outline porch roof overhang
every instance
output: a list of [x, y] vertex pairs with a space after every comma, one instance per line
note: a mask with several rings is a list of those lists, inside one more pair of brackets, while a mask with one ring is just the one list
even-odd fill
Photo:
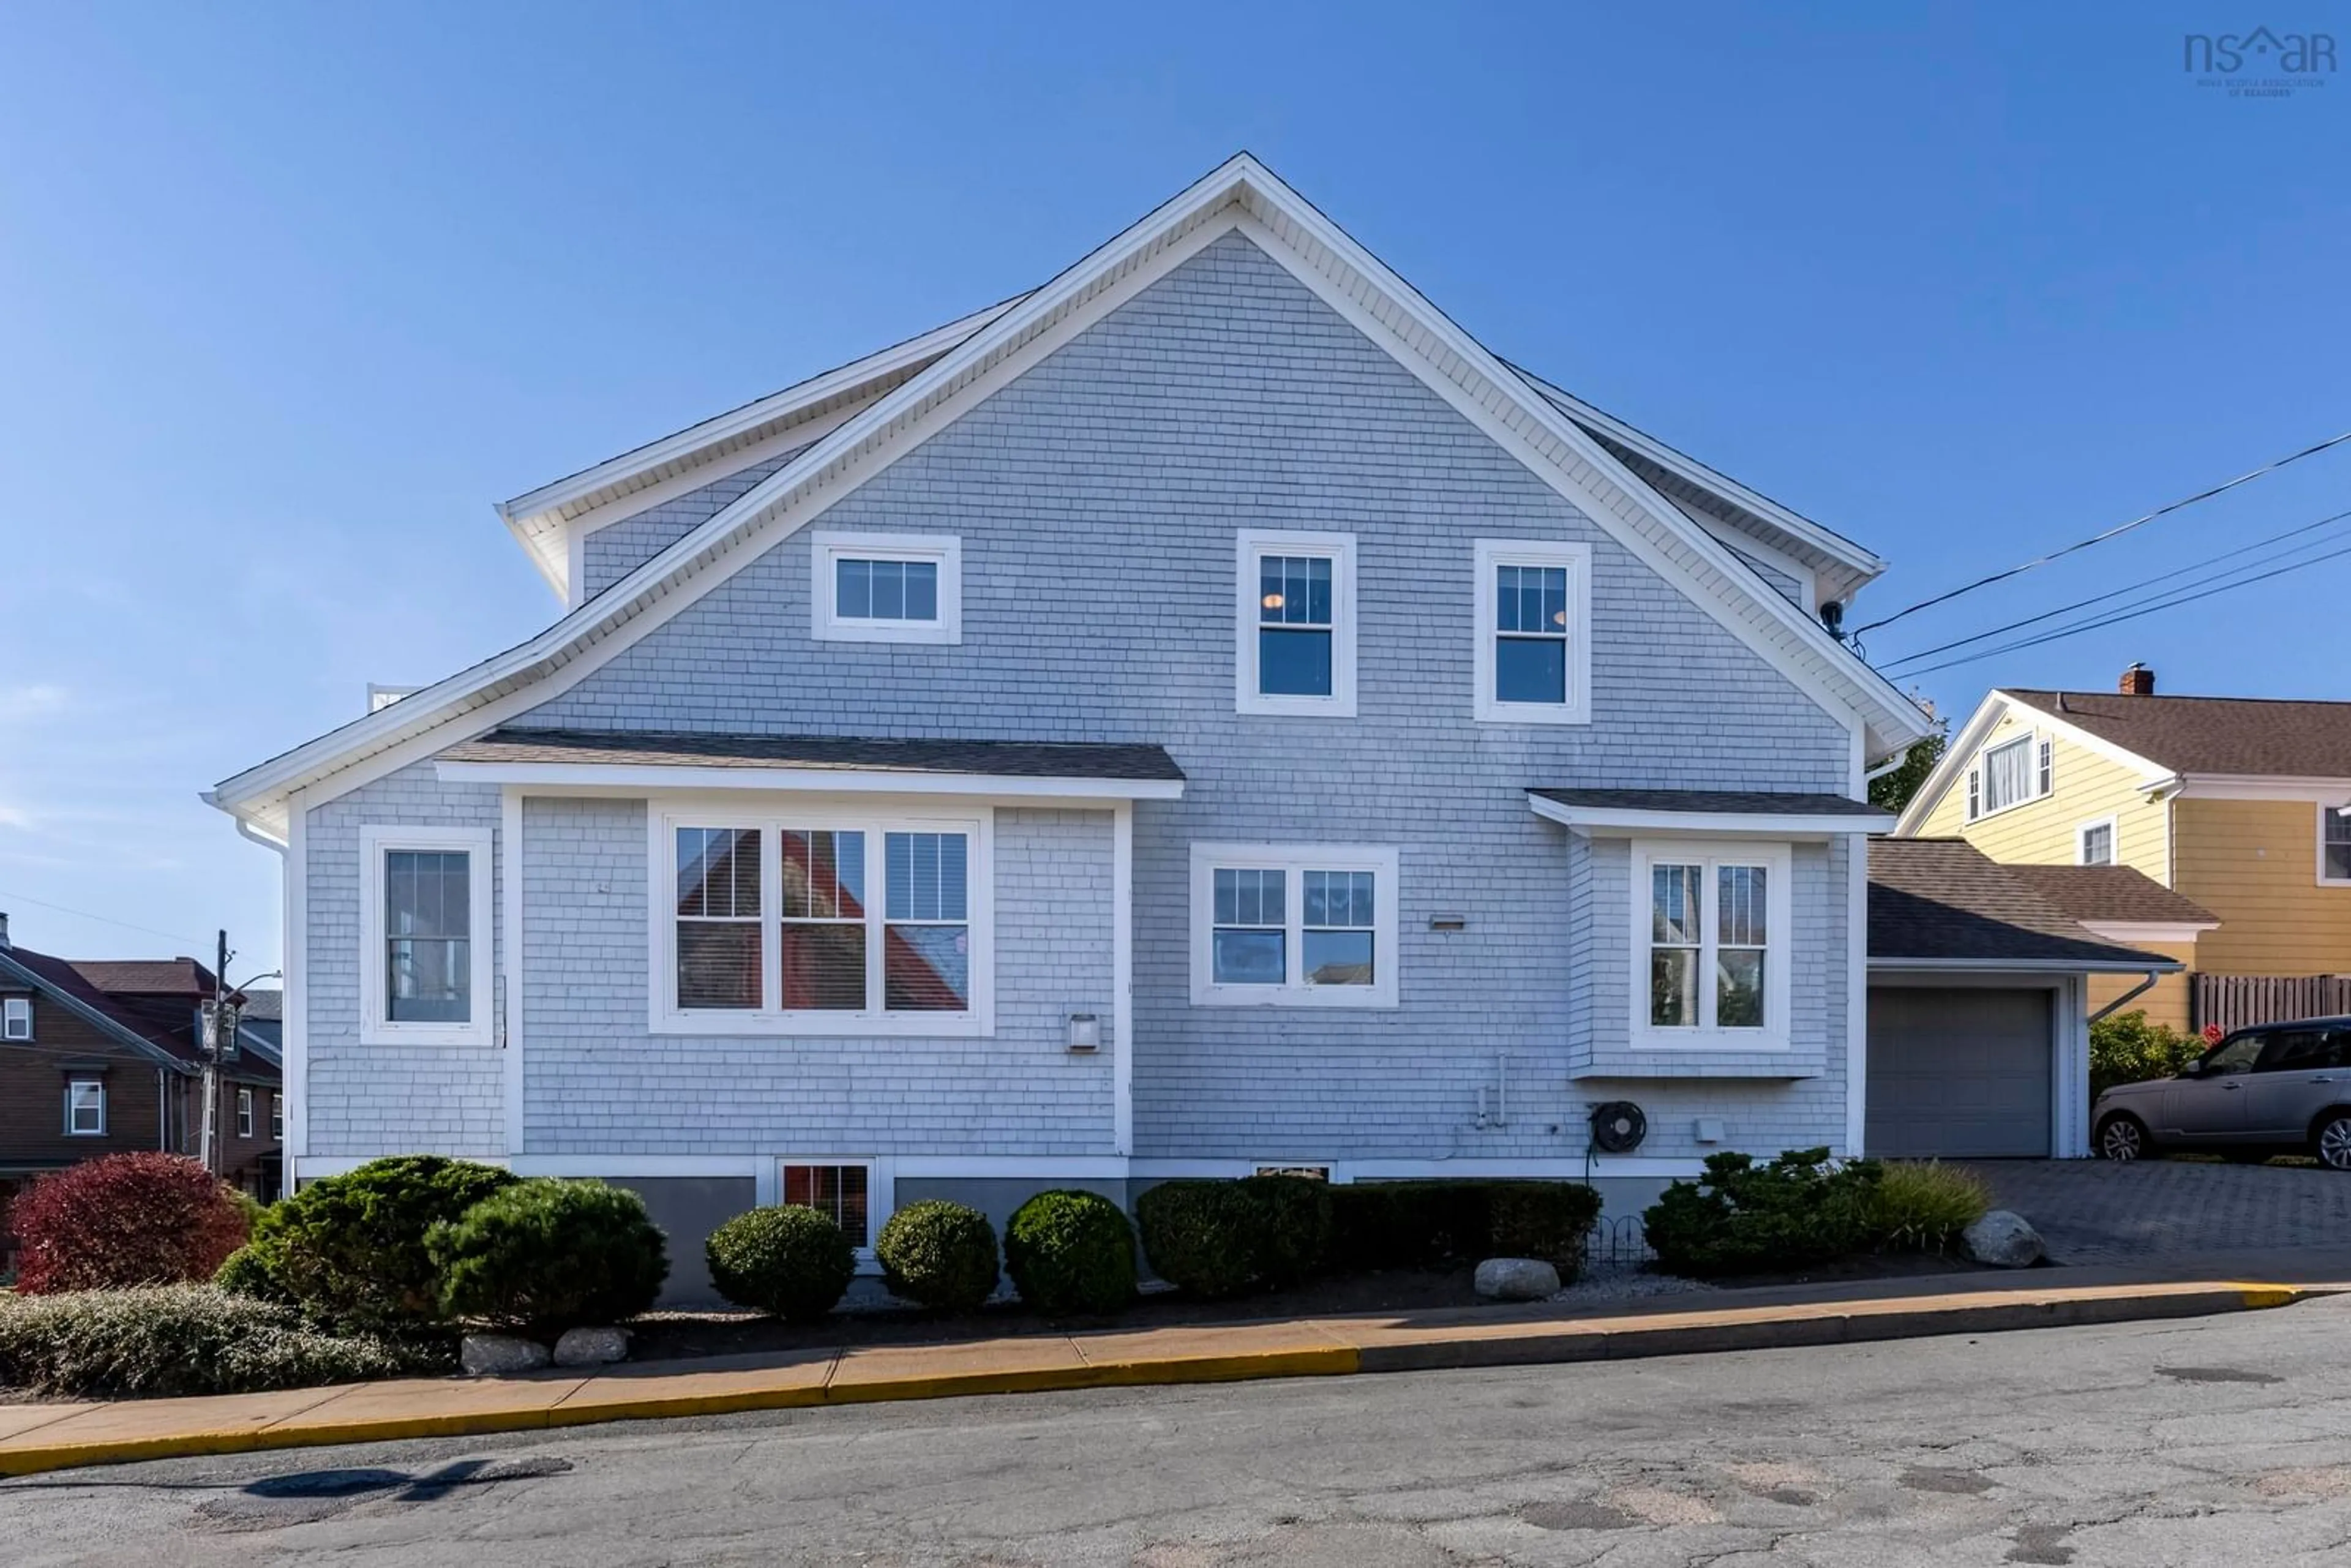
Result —
[[1886, 832], [1895, 824], [1895, 815], [1864, 802], [1828, 793], [1533, 788], [1527, 790], [1530, 806], [1537, 815], [1584, 833], [1609, 836], [1646, 832], [1732, 834], [1787, 839]]
[[1162, 747], [1148, 744], [628, 732], [507, 728], [452, 747], [435, 758], [436, 773], [444, 779], [599, 793], [700, 789], [818, 791], [1131, 800], [1180, 799], [1186, 779]]

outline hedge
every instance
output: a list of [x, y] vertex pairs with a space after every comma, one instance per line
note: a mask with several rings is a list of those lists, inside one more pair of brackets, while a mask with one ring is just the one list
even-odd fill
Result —
[[1006, 1266], [1025, 1302], [1046, 1315], [1105, 1314], [1123, 1310], [1135, 1293], [1134, 1233], [1125, 1215], [1116, 1204], [1092, 1192], [1057, 1188], [1038, 1194], [1020, 1206], [1008, 1223], [1005, 1239]]
[[1553, 1263], [1564, 1280], [1574, 1277], [1602, 1205], [1597, 1192], [1579, 1183], [1539, 1180], [1438, 1180], [1357, 1183], [1330, 1188], [1333, 1219], [1332, 1258], [1337, 1267], [1353, 1270], [1442, 1266], [1495, 1257], [1531, 1257]]
[[1329, 1250], [1332, 1227], [1332, 1187], [1326, 1183], [1308, 1177], [1270, 1175], [1233, 1181], [1176, 1180], [1151, 1186], [1135, 1202], [1135, 1216], [1146, 1259], [1158, 1276], [1195, 1295], [1210, 1298], [1233, 1295], [1252, 1288], [1282, 1288], [1302, 1282], [1322, 1266]]
[[637, 1193], [595, 1181], [541, 1178], [520, 1180], [480, 1200], [455, 1220], [436, 1224], [425, 1237], [425, 1250], [441, 1277], [440, 1303], [444, 1314], [550, 1339], [573, 1327], [613, 1324], [652, 1308], [669, 1270], [664, 1239]]
[[0, 1385], [45, 1397], [106, 1398], [216, 1395], [313, 1385], [444, 1369], [444, 1360], [409, 1345], [371, 1337], [340, 1337], [313, 1331], [290, 1309], [242, 1297], [209, 1285], [178, 1285], [19, 1297], [0, 1294]]
[[145, 1150], [111, 1155], [39, 1177], [9, 1207], [9, 1223], [20, 1247], [16, 1289], [29, 1294], [136, 1287], [205, 1281], [246, 1240], [248, 1213], [236, 1194], [193, 1158]]

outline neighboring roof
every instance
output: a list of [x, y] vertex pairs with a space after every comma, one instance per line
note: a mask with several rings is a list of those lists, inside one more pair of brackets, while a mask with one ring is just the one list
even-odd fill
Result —
[[2206, 909], [2165, 887], [2136, 868], [2113, 864], [2087, 866], [2004, 862], [2009, 874], [2021, 878], [2068, 917], [2082, 923], [2123, 923], [2218, 925], [2218, 917]]
[[1833, 815], [1864, 818], [1887, 814], [1870, 803], [1834, 794], [1765, 791], [1740, 792], [1658, 789], [1537, 788], [1529, 792], [1570, 807], [1702, 814], [1748, 814]]
[[2351, 702], [2080, 693], [2003, 688], [2001, 695], [2063, 721], [2171, 771], [2179, 774], [2351, 779]]
[[181, 956], [156, 960], [68, 960], [75, 971], [94, 988], [106, 993], [125, 995], [207, 997], [214, 993], [214, 978], [209, 969], [192, 958]]
[[244, 994], [245, 998], [240, 1014], [247, 1024], [265, 1021], [276, 1022], [283, 1019], [283, 994], [281, 990], [249, 988]]
[[1929, 732], [1920, 709], [1676, 504], [1656, 491], [1575, 423], [1253, 158], [1237, 156], [872, 401], [691, 531], [533, 639], [226, 780], [205, 798], [262, 833], [286, 833], [289, 795], [298, 788], [324, 800], [544, 703], [608, 662], [910, 449], [1059, 339], [1081, 329], [1226, 234], [1238, 231], [1265, 249], [1399, 362], [1438, 382], [1493, 440], [1816, 701], [1864, 726], [1865, 757], [1884, 756]]
[[127, 998], [104, 993], [84, 977], [73, 962], [16, 946], [0, 950], [0, 980], [14, 979], [40, 990], [126, 1048], [182, 1071], [191, 1071], [197, 1060], [193, 1027], [193, 1007], [188, 1008], [189, 1027], [183, 1034], [173, 1031], [170, 1020], [131, 1004]]
[[1897, 966], [1901, 963], [2092, 971], [2179, 968], [2172, 959], [2101, 941], [2075, 923], [2029, 883], [1959, 838], [1875, 839], [1869, 843], [1868, 956], [1873, 964]]
[[453, 763], [523, 763], [674, 767], [767, 768], [968, 774], [1005, 777], [1182, 781], [1186, 776], [1160, 746], [1141, 744], [1040, 742], [993, 739], [922, 739], [510, 728], [443, 751], [439, 760]]

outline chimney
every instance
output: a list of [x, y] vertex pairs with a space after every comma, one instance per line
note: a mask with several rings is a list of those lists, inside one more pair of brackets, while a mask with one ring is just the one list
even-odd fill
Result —
[[2156, 694], [2156, 682], [2155, 672], [2144, 664], [2135, 663], [2123, 672], [2118, 683], [2118, 691], [2122, 695], [2150, 696]]
[[0, 951], [9, 951], [12, 946], [8, 930], [8, 918], [5, 911], [0, 911]]

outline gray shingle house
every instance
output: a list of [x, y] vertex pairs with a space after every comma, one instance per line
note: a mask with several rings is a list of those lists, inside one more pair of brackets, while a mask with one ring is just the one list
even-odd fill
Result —
[[[209, 798], [287, 857], [288, 1150], [301, 1177], [393, 1151], [433, 1150], [628, 1182], [686, 1231], [755, 1201], [814, 1200], [868, 1235], [893, 1206], [944, 1193], [1003, 1212], [1035, 1188], [1311, 1166], [1343, 1181], [1472, 1172], [1591, 1176], [1627, 1202], [1718, 1147], [1859, 1146], [1865, 1132], [1865, 895], [1866, 771], [1927, 734], [1929, 721], [1823, 626], [1883, 565], [1865, 550], [1499, 360], [1252, 158], [1238, 156], [1034, 291], [518, 497], [500, 510], [566, 608], [546, 632], [224, 782]], [[1630, 1098], [1647, 1111], [1646, 1143], [1621, 1155], [1590, 1149], [1589, 1108]]]

